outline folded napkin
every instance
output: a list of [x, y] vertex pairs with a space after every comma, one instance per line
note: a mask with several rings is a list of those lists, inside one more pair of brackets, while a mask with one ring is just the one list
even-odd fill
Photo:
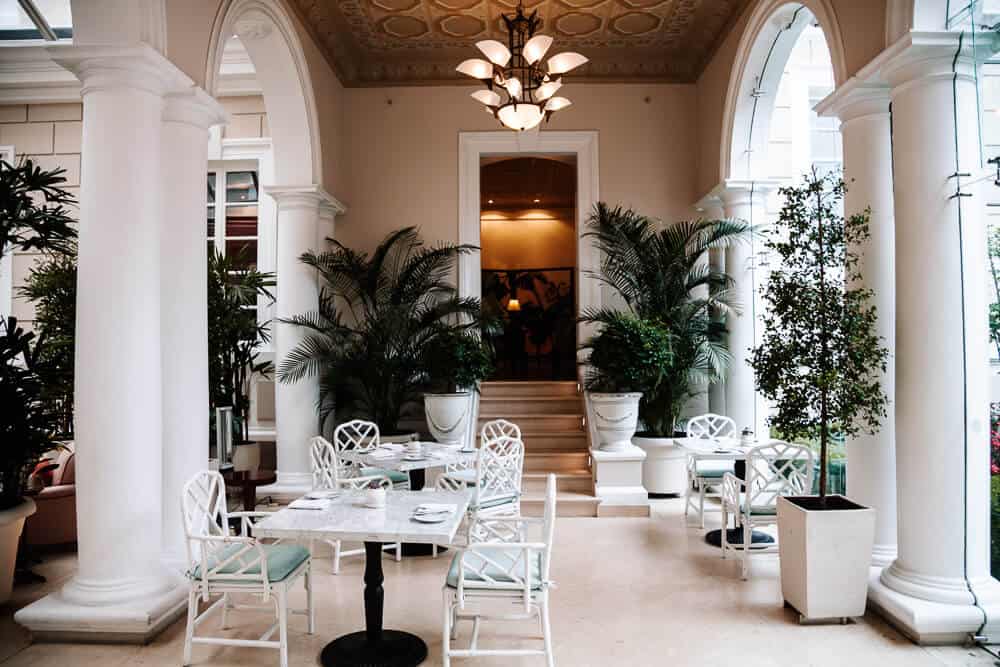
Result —
[[455, 512], [457, 508], [456, 504], [436, 503], [424, 503], [415, 508], [413, 513], [416, 515], [443, 514], [451, 514]]
[[289, 504], [288, 509], [313, 510], [320, 510], [325, 509], [328, 505], [328, 500], [317, 500], [305, 498], [299, 498]]
[[397, 455], [397, 451], [380, 448], [374, 450], [368, 454], [371, 458], [376, 459], [384, 459], [391, 458]]

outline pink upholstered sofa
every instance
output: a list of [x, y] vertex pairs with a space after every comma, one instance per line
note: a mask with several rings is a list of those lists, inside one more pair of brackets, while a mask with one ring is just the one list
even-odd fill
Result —
[[24, 528], [24, 541], [31, 546], [40, 546], [70, 544], [77, 541], [75, 482], [75, 455], [70, 447], [59, 452], [56, 461], [59, 465], [53, 472], [52, 483], [44, 488], [34, 498], [37, 509], [35, 514], [27, 518]]

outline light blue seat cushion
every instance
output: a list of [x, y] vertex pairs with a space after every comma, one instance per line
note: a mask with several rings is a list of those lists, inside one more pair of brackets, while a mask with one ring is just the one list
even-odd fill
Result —
[[394, 485], [408, 482], [409, 478], [408, 474], [400, 471], [372, 468], [364, 468], [361, 474], [365, 476], [376, 475], [381, 475], [387, 477]]
[[[269, 583], [281, 582], [286, 578], [303, 563], [309, 559], [309, 550], [302, 546], [291, 544], [262, 545], [267, 557], [267, 572]], [[248, 551], [239, 559], [235, 559], [220, 570], [220, 574], [236, 574], [242, 567], [241, 561], [256, 559], [256, 551]], [[234, 544], [224, 548], [215, 562], [222, 562], [246, 546], [242, 544]], [[260, 564], [258, 563], [246, 570], [243, 574], [260, 574]], [[191, 577], [195, 579], [201, 578], [201, 565], [191, 570]], [[248, 581], [243, 583], [250, 585], [257, 583]]]
[[509, 494], [511, 495], [495, 496], [487, 499], [480, 503], [476, 502], [471, 503], [469, 507], [470, 511], [484, 510], [493, 508], [514, 502], [518, 498], [518, 494]]
[[[750, 512], [751, 516], [776, 516], [777, 512], [776, 505], [751, 505]], [[745, 503], [741, 502], [740, 509], [741, 515], [745, 510]]]
[[[514, 583], [514, 579], [500, 568], [477, 557], [476, 552], [470, 552], [465, 558], [465, 569], [464, 578], [466, 583], [487, 581], [480, 573], [471, 570], [480, 570], [493, 581], [508, 583]], [[491, 561], [502, 564], [518, 562], [515, 572], [519, 577], [523, 576], [524, 570], [523, 561], [517, 561], [523, 557], [524, 551], [519, 549], [505, 549], [501, 547], [482, 548], [479, 552]], [[541, 552], [530, 552], [530, 573], [532, 580], [532, 588], [536, 590], [541, 587]], [[452, 560], [446, 580], [448, 586], [454, 588], [458, 587], [461, 554], [456, 554]]]
[[735, 468], [733, 461], [715, 460], [696, 461], [696, 472], [697, 476], [707, 478], [716, 478], [721, 479], [726, 472], [734, 473]]
[[467, 469], [457, 470], [448, 472], [443, 475], [453, 480], [470, 485], [474, 485], [476, 482], [476, 472], [474, 468], [469, 468]]

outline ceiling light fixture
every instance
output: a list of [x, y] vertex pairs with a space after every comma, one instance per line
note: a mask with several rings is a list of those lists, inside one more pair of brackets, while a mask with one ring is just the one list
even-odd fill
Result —
[[513, 17], [502, 15], [509, 34], [507, 46], [496, 40], [483, 40], [475, 44], [488, 60], [470, 59], [458, 64], [457, 71], [483, 82], [487, 89], [472, 93], [472, 97], [486, 106], [487, 111], [496, 117], [504, 126], [517, 131], [529, 130], [548, 120], [553, 113], [569, 106], [571, 102], [563, 97], [552, 97], [562, 86], [561, 75], [587, 62], [587, 58], [577, 53], [569, 52], [560, 53], [548, 59], [546, 68], [540, 64], [554, 40], [549, 36], [534, 34], [541, 23], [537, 9], [529, 15], [525, 15], [523, 5], [520, 1]]

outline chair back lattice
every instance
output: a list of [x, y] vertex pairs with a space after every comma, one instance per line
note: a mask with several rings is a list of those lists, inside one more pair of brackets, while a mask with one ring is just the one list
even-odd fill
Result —
[[373, 422], [362, 420], [352, 420], [337, 426], [334, 432], [334, 439], [335, 451], [340, 462], [340, 474], [345, 477], [353, 477], [362, 474], [360, 465], [343, 460], [342, 453], [349, 451], [367, 453], [378, 447], [380, 442], [380, 436], [378, 426]]
[[224, 479], [218, 471], [201, 471], [186, 483], [182, 492], [181, 505], [190, 569], [189, 576], [203, 583], [202, 594], [207, 599], [209, 592], [208, 583], [259, 583], [266, 589], [268, 584], [265, 552], [256, 539], [248, 537], [234, 537], [229, 534], [229, 520]]
[[779, 442], [775, 442], [753, 448], [746, 455], [746, 495], [745, 504], [747, 508], [762, 507], [774, 507], [779, 496], [794, 495], [803, 495], [811, 493], [814, 470], [814, 455], [811, 449], [803, 445]]
[[547, 478], [545, 503], [543, 515], [544, 519], [543, 528], [543, 541], [546, 546], [542, 555], [541, 572], [542, 582], [549, 581], [551, 557], [556, 519], [557, 478], [554, 474], [549, 474]]
[[687, 422], [686, 433], [688, 438], [709, 439], [737, 437], [737, 429], [735, 421], [728, 417], [711, 413], [708, 413], [694, 417]]
[[520, 440], [522, 439], [521, 429], [517, 425], [504, 419], [495, 419], [485, 423], [481, 429], [480, 434], [481, 445], [501, 437], [514, 438]]
[[519, 438], [500, 436], [500, 437], [485, 441], [480, 448], [476, 465], [476, 502], [481, 505], [494, 498], [520, 495], [524, 456], [524, 444]]
[[310, 440], [310, 455], [312, 475], [312, 489], [317, 490], [331, 490], [339, 488], [339, 464], [334, 445], [321, 436], [316, 436]]

